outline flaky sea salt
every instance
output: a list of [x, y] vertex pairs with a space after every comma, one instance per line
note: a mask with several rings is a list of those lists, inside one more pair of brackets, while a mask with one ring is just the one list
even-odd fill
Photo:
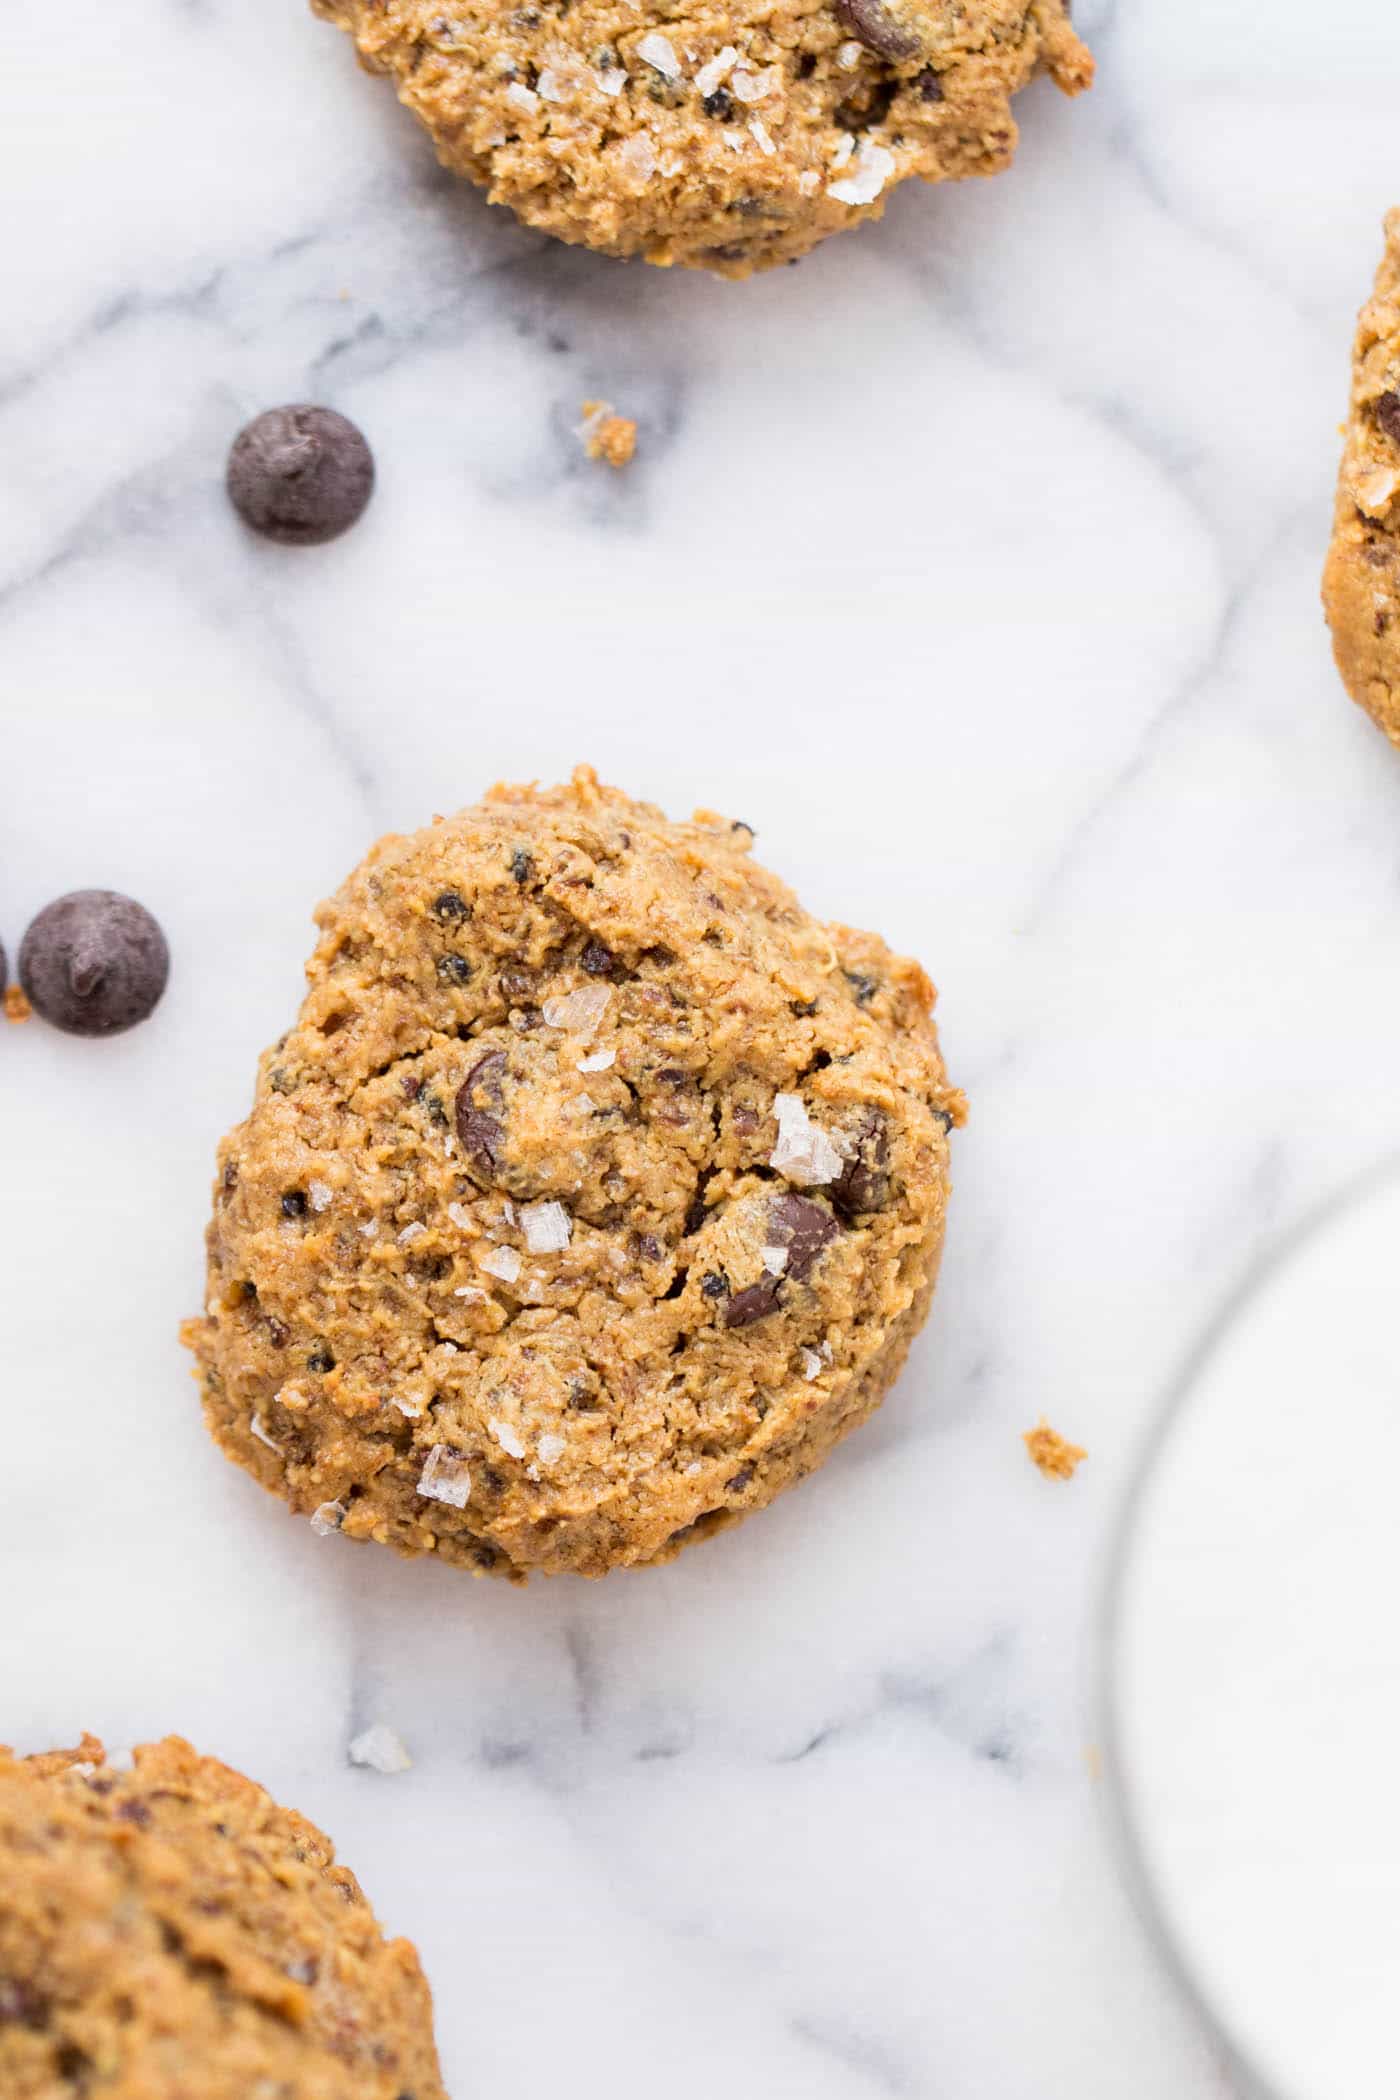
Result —
[[820, 184], [821, 178], [818, 172], [814, 170], [803, 170], [798, 177], [798, 187], [801, 194], [808, 196], [814, 195]]
[[895, 158], [888, 149], [867, 139], [862, 142], [851, 164], [853, 171], [839, 182], [828, 185], [827, 194], [839, 201], [853, 205], [865, 205], [878, 197], [895, 168]]
[[268, 1430], [261, 1414], [256, 1412], [251, 1417], [250, 1427], [252, 1435], [273, 1451], [281, 1453], [281, 1446]]
[[411, 1769], [412, 1760], [400, 1736], [392, 1729], [381, 1723], [376, 1723], [348, 1742], [348, 1757], [351, 1764], [367, 1768], [386, 1775], [398, 1774]]
[[842, 1171], [843, 1162], [830, 1138], [811, 1121], [799, 1096], [783, 1093], [775, 1097], [774, 1110], [780, 1132], [768, 1162], [790, 1181], [801, 1187], [824, 1185], [836, 1180]]
[[522, 113], [532, 113], [537, 110], [539, 97], [529, 88], [520, 82], [513, 82], [505, 90], [504, 99], [507, 104]]
[[737, 154], [743, 152], [746, 144], [745, 134], [741, 131], [731, 128], [727, 128], [722, 131], [722, 136], [729, 149]]
[[[541, 1012], [547, 1026], [572, 1033], [586, 1039], [595, 1033], [608, 1007], [611, 997], [611, 988], [605, 984], [581, 987], [570, 993], [544, 1000]], [[654, 152], [644, 134], [633, 134], [626, 144], [646, 143], [650, 157], [649, 174], [654, 166]]]
[[507, 1226], [514, 1228], [516, 1222], [516, 1210], [514, 1204], [509, 1198], [504, 1198], [502, 1205], [502, 1215]]
[[626, 85], [627, 79], [626, 71], [621, 68], [605, 68], [595, 72], [595, 81], [599, 92], [610, 98], [616, 97]]
[[537, 1440], [537, 1451], [539, 1459], [545, 1464], [551, 1464], [564, 1454], [566, 1442], [563, 1437], [553, 1433], [546, 1433]]
[[422, 1394], [410, 1392], [398, 1393], [393, 1396], [393, 1404], [406, 1418], [414, 1420], [422, 1418], [426, 1410], [426, 1400]]
[[[639, 132], [628, 135], [617, 148], [617, 156], [628, 176], [640, 186], [649, 182], [656, 170], [656, 155], [652, 140], [646, 133]], [[559, 1007], [565, 1003], [560, 1000], [546, 1002], [544, 1012], [546, 1022], [552, 1026], [570, 1026], [574, 1024], [561, 1021], [551, 1021], [549, 1015], [550, 1006]], [[588, 995], [585, 990], [569, 996], [580, 999]]]
[[397, 1234], [397, 1243], [401, 1246], [408, 1246], [426, 1233], [427, 1227], [420, 1221], [412, 1221]]
[[316, 1213], [324, 1212], [333, 1201], [333, 1191], [327, 1183], [318, 1179], [313, 1179], [308, 1184], [308, 1199], [311, 1209]]
[[471, 1215], [461, 1203], [454, 1201], [447, 1206], [447, 1215], [452, 1224], [461, 1230], [465, 1231], [470, 1229], [472, 1222]]
[[860, 63], [863, 47], [857, 40], [852, 39], [842, 44], [837, 51], [837, 63], [844, 70], [854, 70]]
[[809, 1382], [814, 1381], [821, 1373], [823, 1366], [823, 1359], [817, 1351], [805, 1346], [800, 1351], [803, 1368], [804, 1378]]
[[519, 1215], [528, 1250], [535, 1254], [558, 1252], [570, 1245], [571, 1225], [568, 1213], [558, 1202], [551, 1201], [524, 1207]]
[[555, 68], [546, 66], [538, 73], [536, 89], [541, 100], [559, 105], [571, 98], [572, 88]]
[[443, 1444], [436, 1444], [432, 1448], [420, 1475], [417, 1488], [418, 1494], [459, 1509], [465, 1507], [470, 1495], [471, 1481], [467, 1462]]
[[776, 92], [781, 80], [781, 69], [775, 65], [758, 71], [736, 68], [732, 74], [729, 84], [732, 93], [740, 102], [751, 105], [761, 102]]
[[378, 1236], [378, 1223], [374, 1219], [361, 1223], [356, 1227], [359, 1234], [368, 1240], [372, 1240]]
[[765, 126], [759, 118], [755, 117], [749, 121], [748, 130], [764, 154], [771, 157], [775, 154], [776, 148], [772, 139]]
[[639, 39], [635, 47], [637, 56], [668, 80], [679, 79], [681, 67], [673, 46], [666, 37], [656, 32], [650, 32]]
[[610, 1047], [589, 1054], [577, 1060], [576, 1069], [583, 1073], [595, 1072], [611, 1068], [615, 1062], [617, 1052]]
[[832, 155], [832, 166], [837, 169], [844, 167], [850, 160], [855, 150], [856, 142], [854, 134], [845, 131], [838, 141]]
[[709, 97], [722, 85], [738, 59], [738, 52], [735, 47], [728, 45], [697, 70], [694, 76], [694, 84], [701, 97]]
[[701, 1461], [697, 1459], [690, 1462], [685, 1469], [685, 1473], [692, 1476], [698, 1474], [703, 1470]]
[[310, 1517], [311, 1528], [316, 1535], [324, 1537], [339, 1530], [347, 1513], [345, 1505], [337, 1500], [320, 1504]]
[[476, 1286], [461, 1286], [454, 1289], [453, 1296], [458, 1299], [471, 1303], [479, 1303], [485, 1301], [486, 1294]]
[[513, 1283], [518, 1279], [521, 1268], [521, 1256], [514, 1248], [499, 1246], [478, 1255], [479, 1267], [507, 1283]]
[[516, 1432], [508, 1425], [491, 1417], [488, 1421], [488, 1429], [502, 1450], [515, 1459], [523, 1459], [526, 1454], [526, 1447]]
[[763, 1246], [760, 1251], [764, 1268], [769, 1274], [780, 1275], [786, 1268], [789, 1256], [789, 1249], [781, 1246]]

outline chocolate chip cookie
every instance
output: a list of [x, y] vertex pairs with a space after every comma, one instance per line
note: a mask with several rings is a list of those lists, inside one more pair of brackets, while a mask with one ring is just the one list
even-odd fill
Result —
[[1393, 743], [1400, 745], [1400, 208], [1385, 221], [1386, 249], [1371, 298], [1361, 311], [1354, 344], [1351, 399], [1323, 592], [1337, 666], [1352, 698], [1369, 712]]
[[353, 35], [363, 65], [393, 78], [400, 97], [428, 128], [442, 162], [479, 184], [533, 227], [609, 254], [698, 267], [733, 277], [796, 259], [827, 235], [879, 214], [895, 185], [913, 176], [932, 182], [998, 172], [1011, 161], [1017, 136], [1009, 99], [1039, 72], [1072, 95], [1091, 83], [1093, 62], [1069, 24], [1066, 0], [777, 0], [761, 5], [719, 0], [679, 11], [665, 0], [527, 0], [510, 8], [483, 0], [311, 0], [317, 12]]
[[431, 2001], [414, 1950], [405, 1940], [386, 1942], [358, 1885], [318, 1829], [275, 1804], [261, 1788], [174, 1738], [137, 1751], [131, 1769], [115, 1770], [94, 1738], [74, 1750], [19, 1761], [0, 1749], [0, 2091], [7, 2100], [60, 2100], [60, 2096], [111, 2094], [115, 2100], [445, 2100], [432, 2033]]
[[883, 1397], [928, 1309], [943, 1235], [950, 1128], [963, 1114], [939, 1057], [928, 978], [872, 935], [818, 922], [750, 856], [750, 829], [706, 812], [677, 824], [580, 770], [562, 789], [496, 788], [480, 805], [410, 836], [382, 839], [318, 916], [321, 931], [299, 1020], [263, 1060], [252, 1114], [220, 1148], [204, 1316], [188, 1324], [210, 1427], [225, 1452], [317, 1526], [510, 1577], [660, 1561], [760, 1506], [813, 1468]]

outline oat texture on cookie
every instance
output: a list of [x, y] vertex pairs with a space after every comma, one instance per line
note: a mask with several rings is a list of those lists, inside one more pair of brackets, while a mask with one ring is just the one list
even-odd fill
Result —
[[1337, 665], [1350, 696], [1369, 712], [1393, 743], [1400, 744], [1400, 208], [1385, 219], [1386, 248], [1371, 297], [1359, 316], [1353, 351], [1351, 398], [1323, 591]]
[[509, 1576], [655, 1562], [760, 1506], [812, 1469], [880, 1401], [926, 1313], [943, 1238], [950, 1128], [963, 1114], [939, 1057], [928, 978], [872, 935], [817, 921], [751, 857], [748, 827], [703, 811], [684, 824], [604, 786], [584, 767], [565, 788], [497, 788], [479, 805], [414, 835], [382, 839], [319, 914], [320, 935], [299, 1020], [263, 1059], [252, 1113], [221, 1145], [208, 1244], [207, 1309], [188, 1325], [211, 1429], [225, 1451], [317, 1527]]
[[686, 8], [663, 0], [531, 0], [501, 7], [482, 0], [311, 0], [317, 12], [351, 33], [364, 66], [394, 79], [400, 98], [428, 128], [442, 162], [473, 180], [533, 227], [601, 251], [736, 276], [798, 258], [827, 235], [881, 212], [892, 188], [912, 176], [933, 181], [996, 173], [1011, 161], [1017, 137], [1010, 98], [1040, 72], [1071, 94], [1090, 84], [1093, 62], [1069, 23], [1066, 0], [715, 0]]
[[110, 1761], [91, 1736], [74, 1750], [18, 1760], [0, 1748], [0, 2091], [7, 2100], [59, 2100], [60, 2095], [111, 2095], [118, 2100], [389, 2100], [443, 2100], [428, 1989], [410, 1944], [385, 1940], [358, 1884], [322, 1833], [243, 1777], [173, 1738]]

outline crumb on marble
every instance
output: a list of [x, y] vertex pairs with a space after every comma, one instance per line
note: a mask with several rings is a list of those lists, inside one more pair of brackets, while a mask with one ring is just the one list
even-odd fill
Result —
[[11, 1022], [22, 1023], [31, 1018], [32, 1008], [29, 999], [20, 985], [16, 983], [8, 986], [4, 994], [4, 1010], [6, 1019]]
[[1023, 1439], [1032, 1462], [1046, 1478], [1071, 1479], [1079, 1464], [1087, 1458], [1087, 1451], [1067, 1441], [1042, 1417], [1034, 1428], [1023, 1433]]
[[625, 467], [634, 458], [637, 441], [637, 426], [635, 420], [618, 415], [608, 401], [590, 400], [583, 403], [579, 432], [587, 455], [591, 460], [602, 461], [615, 469]]

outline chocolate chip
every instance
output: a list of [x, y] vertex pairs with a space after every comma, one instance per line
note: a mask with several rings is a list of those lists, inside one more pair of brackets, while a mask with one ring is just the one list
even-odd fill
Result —
[[730, 1288], [728, 1280], [724, 1275], [716, 1272], [708, 1272], [701, 1278], [701, 1290], [704, 1296], [710, 1299], [718, 1299], [728, 1294]]
[[754, 1469], [753, 1465], [745, 1465], [725, 1485], [725, 1492], [730, 1493], [739, 1493], [748, 1486], [753, 1477]]
[[499, 1163], [499, 1153], [504, 1131], [499, 1116], [476, 1105], [476, 1095], [484, 1095], [491, 1108], [499, 1110], [504, 1106], [503, 1081], [507, 1063], [505, 1051], [493, 1050], [481, 1058], [468, 1074], [455, 1097], [455, 1119], [458, 1136], [469, 1161], [480, 1174], [489, 1178]]
[[141, 1828], [148, 1828], [152, 1821], [151, 1810], [145, 1802], [135, 1797], [121, 1803], [115, 1810], [115, 1818]]
[[661, 1259], [663, 1250], [660, 1241], [652, 1234], [642, 1234], [638, 1242], [638, 1253], [641, 1260], [654, 1263]]
[[801, 1195], [786, 1193], [770, 1205], [767, 1230], [771, 1244], [788, 1249], [788, 1258], [784, 1274], [800, 1281], [808, 1277], [819, 1255], [840, 1230], [837, 1222], [822, 1204]]
[[878, 980], [868, 974], [848, 971], [844, 973], [856, 1003], [863, 1007], [874, 997], [879, 988]]
[[247, 525], [264, 536], [286, 545], [311, 545], [333, 540], [357, 521], [368, 503], [374, 484], [374, 461], [366, 441], [355, 425], [334, 410], [300, 403], [268, 410], [251, 421], [236, 437], [229, 454], [226, 481], [229, 498]]
[[446, 954], [439, 958], [437, 964], [437, 974], [443, 982], [459, 985], [464, 985], [470, 981], [472, 974], [471, 966], [464, 958], [456, 954]]
[[445, 923], [458, 923], [468, 918], [468, 908], [458, 892], [449, 889], [442, 892], [434, 899], [432, 908], [436, 917]]
[[402, 1078], [400, 1082], [401, 1090], [406, 1100], [412, 1101], [417, 1098], [421, 1090], [423, 1083], [420, 1077], [409, 1075]]
[[603, 944], [595, 939], [590, 939], [580, 957], [581, 968], [588, 974], [601, 977], [611, 977], [615, 968], [615, 957]]
[[306, 1216], [308, 1205], [307, 1197], [303, 1192], [294, 1190], [284, 1193], [281, 1199], [281, 1208], [284, 1215], [291, 1220]]
[[1392, 390], [1381, 395], [1376, 402], [1374, 411], [1377, 423], [1393, 444], [1400, 446], [1400, 392]]
[[725, 1310], [724, 1325], [731, 1329], [744, 1327], [766, 1318], [778, 1309], [779, 1277], [768, 1275], [732, 1296]]
[[945, 99], [940, 75], [930, 67], [924, 67], [916, 77], [914, 84], [922, 101], [932, 104], [940, 103]]
[[813, 1016], [817, 1011], [817, 1002], [813, 1000], [795, 1000], [789, 1002], [790, 1010], [794, 1017], [805, 1018]]
[[733, 114], [733, 100], [727, 89], [721, 86], [703, 98], [702, 106], [705, 114], [711, 118], [726, 123]]
[[524, 884], [529, 878], [533, 870], [533, 860], [529, 852], [522, 848], [518, 848], [513, 851], [510, 863], [509, 872], [517, 884]]
[[64, 896], [42, 910], [26, 931], [19, 955], [19, 979], [34, 1008], [56, 1027], [81, 1036], [106, 1036], [123, 1032], [146, 1018], [160, 1000], [169, 976], [169, 952], [162, 931], [150, 913], [130, 898], [107, 890], [83, 890]]
[[308, 1356], [306, 1360], [308, 1370], [319, 1375], [324, 1375], [335, 1369], [335, 1360], [331, 1351], [323, 1344], [319, 1344]]
[[27, 1981], [0, 1977], [0, 2025], [8, 2024], [19, 2025], [38, 2031], [47, 2023], [50, 2007], [50, 2000]]
[[836, 0], [835, 12], [838, 18], [860, 42], [878, 55], [894, 61], [906, 61], [919, 55], [922, 48], [920, 39], [880, 0]]
[[829, 1193], [837, 1208], [847, 1217], [881, 1210], [889, 1200], [890, 1177], [887, 1171], [888, 1141], [884, 1117], [874, 1108], [865, 1111], [854, 1129], [847, 1133], [854, 1148], [836, 1182], [831, 1185]]

